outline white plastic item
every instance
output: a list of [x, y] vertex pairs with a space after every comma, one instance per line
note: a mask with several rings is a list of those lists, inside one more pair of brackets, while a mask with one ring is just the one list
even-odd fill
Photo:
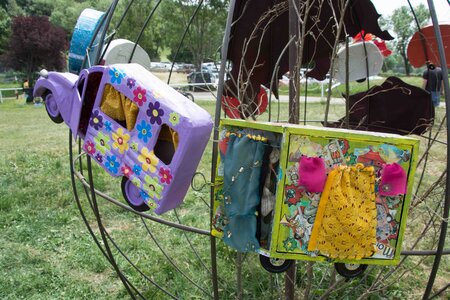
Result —
[[[349, 75], [349, 81], [353, 81], [362, 80], [368, 77], [377, 75], [381, 72], [384, 58], [377, 46], [372, 42], [360, 42], [349, 45], [348, 49], [349, 53], [349, 65], [348, 69]], [[338, 50], [335, 67], [335, 78], [338, 82], [345, 83], [346, 73], [346, 48], [344, 47]]]
[[[108, 65], [120, 63], [128, 63], [134, 47], [135, 43], [125, 39], [115, 39], [110, 43], [106, 52], [104, 56], [104, 64]], [[136, 63], [142, 66], [148, 70], [150, 70], [150, 65], [151, 63], [150, 58], [146, 51], [139, 45], [137, 46], [131, 60], [131, 63]]]

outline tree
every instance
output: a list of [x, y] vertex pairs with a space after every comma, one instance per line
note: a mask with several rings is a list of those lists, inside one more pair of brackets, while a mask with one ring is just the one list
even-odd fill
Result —
[[25, 73], [31, 84], [34, 79], [33, 74], [42, 68], [46, 68], [50, 70], [63, 70], [66, 65], [66, 60], [63, 52], [67, 49], [66, 33], [60, 28], [53, 25], [49, 22], [48, 17], [38, 16], [24, 16], [12, 18], [11, 29], [11, 35], [8, 44], [8, 48], [2, 59], [6, 66]]
[[9, 34], [10, 22], [10, 18], [6, 11], [3, 7], [0, 7], [0, 55], [4, 53], [5, 49], [5, 45], [6, 45]]
[[[148, 1], [144, 1], [134, 2], [130, 8], [125, 18], [119, 28], [116, 38], [123, 38], [135, 42], [141, 29], [144, 24], [147, 17], [153, 9], [157, 1], [146, 0]], [[159, 54], [163, 47], [162, 40], [163, 29], [166, 22], [160, 18], [159, 9], [156, 12], [145, 29], [138, 43], [149, 55], [151, 60], [153, 61], [159, 58]], [[122, 11], [127, 3], [124, 1], [118, 9]], [[115, 22], [111, 22], [111, 26], [115, 26]], [[113, 19], [113, 21], [117, 21], [117, 19]], [[121, 14], [117, 14], [118, 17]]]
[[[222, 42], [223, 33], [227, 14], [228, 1], [220, 0], [203, 1], [202, 6], [191, 25], [184, 42], [184, 51], [189, 50], [192, 54], [194, 63], [198, 68], [202, 62], [206, 60], [216, 60], [218, 52]], [[166, 22], [164, 28], [166, 33], [164, 36], [165, 45], [170, 49], [173, 56], [180, 43], [181, 37], [200, 1], [192, 0], [171, 0], [164, 2], [162, 12], [164, 20], [171, 20], [170, 22]]]
[[[408, 42], [411, 37], [418, 29], [412, 13], [408, 7], [402, 5], [402, 7], [395, 9], [393, 13], [391, 18], [390, 23], [396, 36], [396, 50], [398, 54], [402, 57], [405, 69], [406, 76], [410, 76], [410, 65], [406, 54], [407, 46]], [[414, 8], [415, 13], [420, 27], [427, 23], [430, 18], [429, 12], [425, 5], [421, 4]]]

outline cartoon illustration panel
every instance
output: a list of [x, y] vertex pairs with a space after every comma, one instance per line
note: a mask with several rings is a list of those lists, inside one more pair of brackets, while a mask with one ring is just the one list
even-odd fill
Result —
[[[284, 187], [284, 202], [282, 208], [277, 245], [277, 252], [305, 254], [311, 256], [317, 256], [319, 252], [307, 250], [313, 229], [326, 178], [332, 170], [335, 170], [341, 166], [360, 166], [364, 168], [370, 167], [374, 175], [374, 184], [369, 186], [375, 191], [376, 215], [376, 242], [373, 246], [374, 254], [369, 258], [390, 259], [394, 258], [405, 196], [405, 192], [394, 195], [387, 190], [380, 192], [381, 187], [389, 189], [389, 185], [381, 185], [381, 173], [383, 166], [390, 165], [401, 166], [405, 173], [409, 171], [411, 159], [411, 146], [386, 144], [381, 142], [296, 135], [290, 135], [288, 157]], [[318, 158], [323, 161], [325, 177], [320, 189], [314, 186], [307, 187], [309, 178], [321, 178], [316, 168], [304, 169], [300, 168], [300, 161], [304, 158]], [[306, 180], [300, 180], [299, 172], [309, 172]], [[339, 233], [339, 228], [334, 229]]]

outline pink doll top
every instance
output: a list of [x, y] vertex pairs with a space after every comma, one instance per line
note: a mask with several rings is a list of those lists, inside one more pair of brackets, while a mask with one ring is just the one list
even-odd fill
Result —
[[317, 193], [322, 192], [327, 178], [325, 164], [322, 158], [318, 157], [313, 157], [301, 156], [299, 164], [299, 179], [298, 184], [303, 187], [309, 192]]
[[392, 164], [387, 164], [383, 165], [381, 173], [381, 182], [379, 188], [379, 194], [382, 196], [394, 196], [399, 195], [406, 194], [407, 180], [406, 172], [404, 170], [397, 162]]

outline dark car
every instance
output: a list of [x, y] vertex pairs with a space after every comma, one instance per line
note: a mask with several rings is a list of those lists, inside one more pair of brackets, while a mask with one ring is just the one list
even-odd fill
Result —
[[196, 91], [198, 90], [202, 91], [206, 91], [215, 86], [215, 76], [213, 73], [209, 72], [191, 72], [193, 73], [188, 74], [187, 79], [188, 83], [190, 86], [190, 90]]

